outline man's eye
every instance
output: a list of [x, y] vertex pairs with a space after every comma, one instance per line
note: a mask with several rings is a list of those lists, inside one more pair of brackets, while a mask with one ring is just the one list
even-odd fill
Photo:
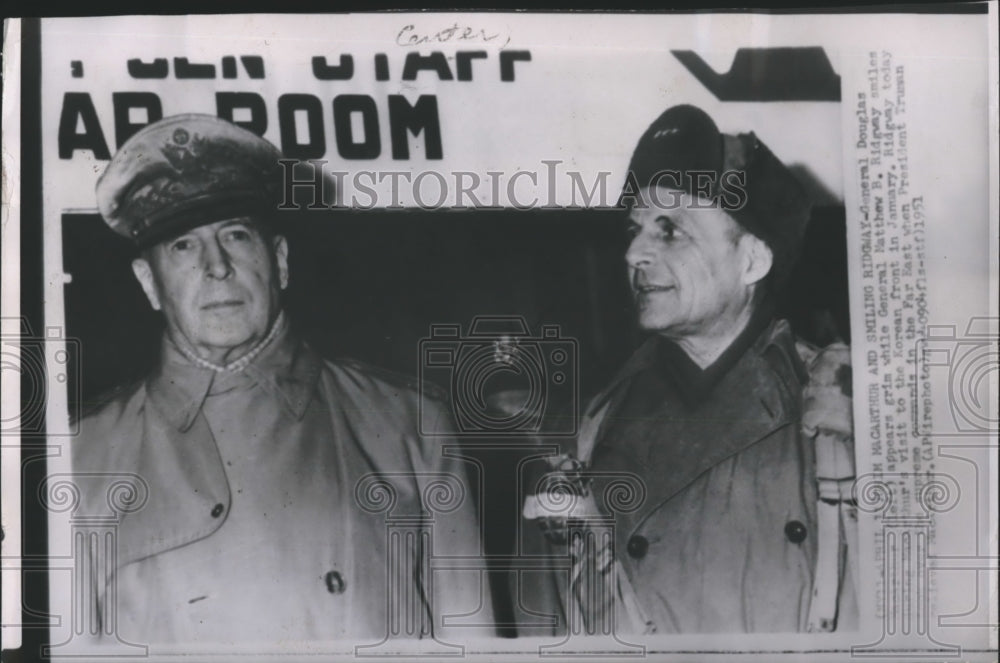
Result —
[[227, 240], [240, 242], [252, 240], [252, 235], [249, 230], [242, 228], [231, 228], [226, 232], [225, 237]]
[[669, 218], [661, 216], [656, 219], [656, 223], [660, 229], [662, 238], [667, 241], [671, 241], [677, 238], [677, 229], [674, 223]]
[[629, 239], [634, 239], [640, 232], [641, 228], [639, 224], [633, 223], [628, 223], [626, 230], [626, 234]]
[[183, 238], [175, 241], [170, 245], [171, 250], [175, 252], [182, 252], [187, 251], [193, 248], [193, 242], [189, 239]]

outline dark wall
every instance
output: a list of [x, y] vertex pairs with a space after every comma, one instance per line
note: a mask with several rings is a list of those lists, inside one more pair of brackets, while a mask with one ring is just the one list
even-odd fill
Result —
[[[419, 341], [428, 335], [431, 325], [453, 323], [467, 327], [476, 315], [523, 315], [534, 334], [542, 324], [559, 324], [561, 336], [578, 340], [584, 388], [596, 388], [629, 349], [633, 340], [622, 259], [623, 237], [617, 215], [605, 212], [525, 212], [491, 211], [464, 213], [395, 211], [358, 213], [305, 213], [283, 217], [284, 229], [289, 239], [291, 279], [285, 302], [294, 323], [320, 352], [328, 356], [349, 356], [405, 373], [416, 374]], [[151, 311], [131, 272], [132, 245], [107, 230], [98, 216], [66, 215], [64, 222], [64, 260], [72, 281], [66, 292], [68, 333], [82, 340], [82, 368], [79, 386], [85, 402], [121, 382], [143, 375], [155, 360], [162, 321]]]
[[[428, 335], [431, 325], [446, 323], [468, 325], [476, 315], [521, 315], [536, 335], [541, 324], [559, 324], [561, 335], [578, 341], [581, 393], [590, 393], [600, 387], [640, 339], [632, 327], [623, 257], [626, 241], [619, 213], [604, 211], [501, 211], [445, 212], [399, 211], [299, 213], [282, 217], [290, 245], [291, 280], [285, 303], [296, 326], [326, 356], [349, 356], [408, 374], [416, 374], [420, 340]], [[132, 246], [108, 230], [97, 215], [64, 215], [64, 267], [73, 279], [66, 289], [66, 333], [81, 341], [81, 374], [73, 377], [71, 397], [79, 394], [85, 404], [105, 390], [143, 375], [155, 361], [162, 323], [158, 314], [152, 311], [131, 272]], [[807, 235], [803, 255], [780, 309], [800, 334], [813, 342], [828, 343], [836, 336], [849, 339], [844, 219], [842, 207], [817, 208]]]

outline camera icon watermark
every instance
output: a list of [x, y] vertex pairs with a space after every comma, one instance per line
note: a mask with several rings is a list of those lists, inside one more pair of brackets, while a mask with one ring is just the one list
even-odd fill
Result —
[[[997, 379], [1000, 354], [998, 347], [998, 319], [982, 317], [971, 318], [963, 334], [953, 325], [929, 325], [924, 338], [918, 341], [916, 356], [915, 432], [919, 435], [979, 435], [997, 432], [1000, 428], [996, 397]], [[940, 382], [947, 383], [950, 421], [935, 421], [931, 413], [932, 405], [931, 385]]]
[[[5, 407], [0, 420], [3, 434], [37, 434], [45, 430], [48, 435], [74, 435], [78, 430], [79, 413], [71, 412], [68, 422], [63, 426], [51, 426], [46, 430], [46, 412], [51, 389], [70, 384], [70, 375], [79, 375], [80, 344], [78, 339], [67, 338], [60, 327], [46, 327], [43, 334], [35, 334], [26, 319], [3, 318], [0, 328], [0, 367], [4, 380], [20, 380], [21, 390], [19, 404], [14, 407]], [[69, 402], [78, 406], [80, 398], [70, 398]]]
[[532, 335], [524, 318], [519, 316], [477, 316], [472, 321], [468, 334], [463, 334], [459, 324], [432, 324], [429, 337], [420, 340], [419, 373], [422, 383], [449, 385], [454, 423], [432, 420], [421, 401], [420, 430], [425, 435], [503, 436], [543, 434], [557, 436], [575, 436], [579, 408], [578, 371], [578, 342], [574, 339], [561, 336], [559, 325], [542, 325], [538, 336]]

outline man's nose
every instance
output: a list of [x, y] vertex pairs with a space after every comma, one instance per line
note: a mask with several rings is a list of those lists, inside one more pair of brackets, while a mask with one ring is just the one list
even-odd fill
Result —
[[204, 267], [206, 275], [216, 279], [226, 279], [232, 272], [232, 267], [229, 255], [217, 240], [213, 240], [206, 243], [205, 251], [203, 255], [204, 263]]
[[651, 255], [652, 245], [650, 239], [643, 233], [638, 233], [631, 241], [625, 255], [627, 263], [631, 268], [636, 268], [647, 265], [651, 262]]

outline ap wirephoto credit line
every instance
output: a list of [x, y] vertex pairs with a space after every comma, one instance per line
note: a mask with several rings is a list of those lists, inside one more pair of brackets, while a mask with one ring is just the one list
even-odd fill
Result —
[[405, 659], [539, 660], [544, 658], [996, 660], [998, 261], [996, 4], [971, 4], [861, 12], [243, 14], [12, 19], [5, 23], [3, 149], [3, 649], [12, 660]]

